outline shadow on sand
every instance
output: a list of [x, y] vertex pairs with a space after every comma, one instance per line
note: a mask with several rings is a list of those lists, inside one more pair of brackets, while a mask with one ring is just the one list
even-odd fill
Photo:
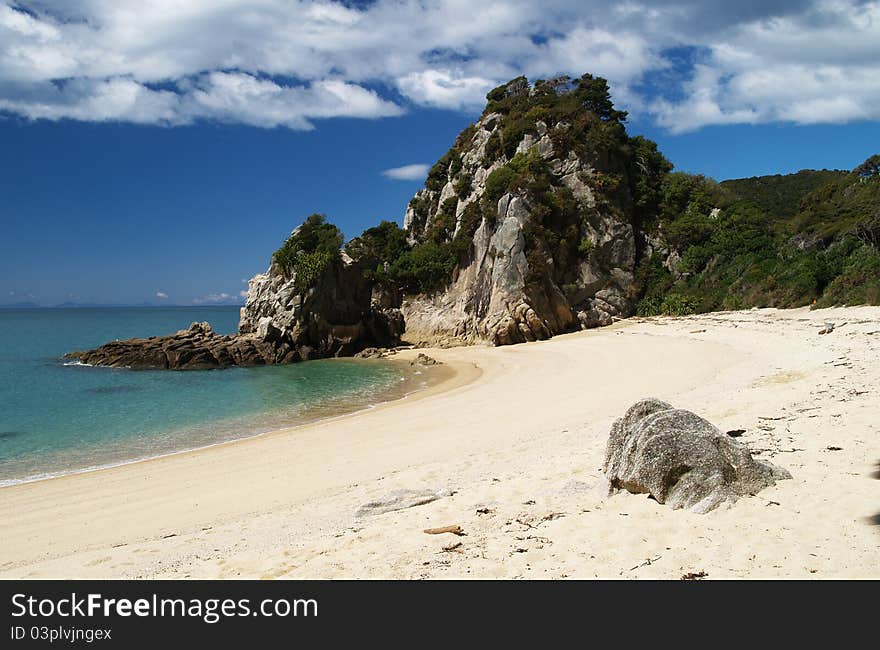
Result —
[[[880, 525], [880, 511], [878, 513], [868, 518], [869, 522], [874, 525]], [[875, 471], [871, 474], [872, 478], [876, 479], [880, 479], [880, 462], [878, 462]]]

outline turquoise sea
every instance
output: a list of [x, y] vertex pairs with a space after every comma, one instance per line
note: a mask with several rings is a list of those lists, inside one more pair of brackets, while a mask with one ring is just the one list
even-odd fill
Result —
[[422, 379], [400, 364], [337, 359], [307, 362], [285, 366], [198, 371], [139, 371], [73, 365], [61, 358], [65, 352], [93, 347], [110, 340], [166, 334], [187, 327], [193, 321], [209, 321], [216, 332], [235, 332], [238, 319], [238, 307], [156, 308], [0, 309], [0, 485], [136, 460], [240, 438], [334, 414], [365, 408], [417, 388]]

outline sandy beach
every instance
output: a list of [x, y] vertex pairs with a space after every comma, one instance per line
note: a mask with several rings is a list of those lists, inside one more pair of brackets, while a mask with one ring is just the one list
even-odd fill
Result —
[[[610, 327], [560, 336], [543, 342], [496, 348], [468, 347], [400, 352], [404, 360], [424, 351], [454, 371], [446, 381], [419, 394], [360, 413], [206, 449], [93, 472], [3, 488], [0, 493], [3, 540], [0, 546], [0, 578], [670, 578], [701, 572], [708, 578], [880, 578], [880, 432], [877, 415], [880, 385], [880, 307], [855, 307], [824, 310], [755, 310], [673, 318], [631, 319]], [[745, 429], [742, 439], [758, 456], [788, 469], [794, 477], [732, 506], [703, 515], [672, 509], [642, 495], [604, 495], [601, 468], [610, 425], [635, 401], [649, 395], [696, 412], [724, 430]], [[356, 516], [359, 506], [400, 489], [436, 491], [444, 495], [430, 503], [373, 516]], [[467, 535], [427, 535], [423, 529], [459, 524]], [[827, 321], [837, 326], [829, 335], [818, 334]]]

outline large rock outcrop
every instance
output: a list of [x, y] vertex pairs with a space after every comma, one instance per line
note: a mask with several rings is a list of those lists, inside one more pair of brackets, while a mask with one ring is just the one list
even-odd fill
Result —
[[274, 262], [266, 273], [257, 275], [250, 281], [246, 304], [242, 309], [238, 334], [222, 335], [213, 332], [208, 323], [193, 323], [188, 329], [166, 336], [110, 342], [93, 350], [69, 353], [66, 357], [91, 365], [148, 369], [202, 369], [288, 363], [311, 359], [351, 355], [366, 347], [396, 345], [403, 330], [403, 320], [398, 309], [387, 306], [365, 278], [363, 271], [343, 254], [329, 262], [317, 279], [307, 287], [302, 287], [295, 272], [286, 271]]
[[403, 330], [403, 318], [398, 309], [385, 305], [358, 265], [354, 264], [344, 255], [328, 266], [314, 287], [305, 290], [299, 289], [295, 274], [285, 273], [274, 263], [267, 272], [251, 278], [245, 305], [241, 310], [239, 332], [273, 344], [276, 350], [275, 364], [336, 356], [349, 356], [367, 347], [386, 347], [396, 345]]
[[112, 343], [76, 357], [105, 365], [178, 368], [288, 362], [355, 353], [364, 348], [395, 346], [404, 330], [409, 343], [451, 345], [481, 342], [500, 345], [545, 339], [564, 331], [600, 326], [632, 313], [637, 295], [636, 265], [654, 245], [642, 227], [657, 209], [660, 181], [670, 167], [651, 141], [626, 135], [624, 113], [613, 109], [605, 79], [586, 76], [529, 82], [522, 76], [490, 92], [482, 118], [462, 132], [451, 149], [432, 167], [423, 189], [411, 201], [404, 217], [404, 231], [386, 221], [340, 250], [343, 235], [320, 215], [312, 215], [276, 252], [269, 270], [252, 278], [237, 335], [223, 338], [209, 331]]
[[773, 465], [756, 461], [746, 447], [694, 413], [674, 408], [666, 402], [650, 398], [638, 402], [629, 408], [625, 415], [614, 422], [607, 445], [604, 470], [611, 490], [623, 489], [633, 493], [647, 493], [660, 503], [676, 508], [687, 508], [699, 513], [705, 513], [723, 504], [732, 504], [741, 496], [752, 495], [782, 479], [792, 478], [789, 472]]
[[271, 343], [252, 336], [221, 335], [213, 332], [208, 322], [195, 322], [188, 328], [167, 336], [130, 339], [110, 342], [92, 350], [70, 353], [65, 356], [89, 365], [141, 369], [207, 369], [238, 365], [261, 365], [275, 363], [276, 349]]
[[439, 223], [450, 241], [464, 233], [474, 241], [469, 255], [459, 263], [447, 288], [431, 295], [408, 296], [403, 302], [407, 340], [416, 343], [451, 344], [486, 342], [498, 345], [544, 339], [564, 331], [610, 324], [614, 318], [631, 315], [634, 307], [634, 280], [640, 236], [632, 186], [636, 184], [634, 157], [616, 111], [601, 116], [572, 100], [578, 83], [591, 84], [597, 81], [586, 75], [586, 81], [555, 80], [531, 85], [520, 78], [490, 93], [490, 104], [478, 122], [462, 134], [453, 149], [437, 164], [407, 209], [403, 225], [413, 243], [436, 240]]

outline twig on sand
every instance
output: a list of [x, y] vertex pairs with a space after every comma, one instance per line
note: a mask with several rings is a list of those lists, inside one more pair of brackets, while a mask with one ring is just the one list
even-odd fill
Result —
[[455, 542], [455, 543], [448, 545], [443, 546], [442, 548], [442, 552], [450, 552], [454, 551], [463, 545], [462, 542]]
[[629, 569], [631, 572], [642, 567], [651, 565], [655, 562], [662, 558], [662, 555], [658, 555], [658, 556], [652, 559], [651, 558], [644, 560], [646, 561]]
[[451, 525], [443, 527], [426, 529], [422, 532], [433, 535], [438, 534], [450, 533], [459, 536], [465, 536], [466, 534], [460, 525]]
[[530, 535], [524, 536], [516, 536], [515, 539], [519, 541], [534, 540], [542, 544], [553, 544], [552, 540], [546, 537], [542, 536]]
[[518, 517], [515, 521], [519, 524], [525, 526], [530, 529], [534, 529], [537, 527], [530, 523], [519, 518]]

